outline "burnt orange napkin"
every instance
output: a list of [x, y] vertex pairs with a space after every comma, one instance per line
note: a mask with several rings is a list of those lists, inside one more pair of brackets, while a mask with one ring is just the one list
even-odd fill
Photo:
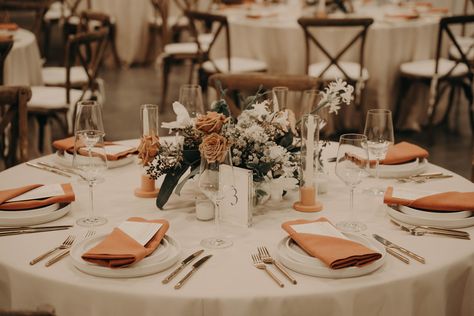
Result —
[[128, 235], [118, 228], [116, 228], [100, 243], [82, 255], [82, 258], [86, 261], [110, 268], [117, 268], [126, 266], [138, 262], [155, 251], [157, 249], [169, 227], [169, 222], [163, 219], [153, 220], [148, 220], [138, 217], [133, 217], [126, 220], [128, 221], [156, 223], [161, 223], [162, 226], [152, 239], [144, 246], [140, 244]]
[[406, 142], [401, 142], [389, 147], [385, 158], [379, 163], [389, 165], [405, 163], [413, 160], [417, 158], [427, 158], [429, 155], [428, 151], [414, 144]]
[[41, 207], [55, 203], [64, 203], [71, 202], [75, 200], [75, 195], [73, 191], [72, 187], [69, 183], [61, 184], [64, 191], [64, 195], [50, 197], [48, 198], [36, 200], [31, 200], [12, 202], [5, 202], [22, 194], [44, 185], [40, 184], [34, 184], [22, 187], [16, 188], [0, 191], [0, 209], [5, 210], [20, 210], [37, 208]]
[[460, 192], [454, 191], [432, 194], [413, 200], [411, 200], [393, 197], [393, 187], [388, 187], [384, 196], [384, 203], [387, 204], [394, 205], [392, 204], [402, 205], [414, 208], [435, 211], [459, 211], [461, 210], [474, 211], [474, 192]]
[[[66, 151], [69, 153], [73, 154], [74, 152], [74, 146], [75, 138], [74, 136], [63, 139], [57, 140], [53, 142], [53, 147], [60, 151]], [[107, 160], [112, 161], [118, 160], [126, 157], [130, 154], [134, 154], [138, 151], [134, 148], [133, 148], [120, 152], [116, 154], [107, 154]], [[106, 141], [105, 143], [104, 141], [105, 146], [110, 145], [115, 145], [115, 143]], [[80, 151], [81, 156], [82, 155], [87, 155], [86, 151], [82, 152]]]
[[363, 245], [353, 241], [329, 236], [304, 233], [298, 233], [290, 226], [294, 225], [325, 221], [330, 222], [323, 217], [317, 220], [303, 220], [303, 219], [284, 222], [281, 226], [299, 246], [310, 255], [317, 258], [333, 269], [339, 269], [354, 266], [363, 266], [381, 258], [381, 254]]
[[9, 42], [13, 40], [13, 35], [0, 35], [0, 42]]
[[0, 30], [14, 31], [18, 30], [19, 27], [18, 26], [16, 23], [0, 23]]

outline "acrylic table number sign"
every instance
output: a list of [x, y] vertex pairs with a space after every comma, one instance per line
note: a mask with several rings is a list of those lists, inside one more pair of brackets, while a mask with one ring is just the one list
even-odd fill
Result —
[[323, 206], [317, 199], [317, 192], [316, 179], [318, 168], [317, 169], [318, 160], [317, 158], [318, 152], [317, 148], [319, 143], [319, 124], [320, 120], [317, 115], [307, 114], [303, 116], [301, 123], [301, 134], [302, 138], [301, 151], [300, 176], [300, 186], [299, 190], [300, 194], [300, 200], [294, 203], [293, 208], [298, 211], [305, 212], [316, 212], [322, 210]]
[[[160, 146], [158, 133], [159, 129], [159, 109], [157, 105], [151, 104], [146, 104], [141, 106], [140, 113], [142, 130], [141, 131], [142, 136], [138, 150], [138, 158], [140, 159], [140, 163], [143, 167], [144, 170], [154, 158], [158, 152]], [[160, 190], [155, 187], [155, 180], [149, 176], [142, 169], [141, 180], [141, 186], [135, 190], [135, 196], [143, 198], [155, 198]]]

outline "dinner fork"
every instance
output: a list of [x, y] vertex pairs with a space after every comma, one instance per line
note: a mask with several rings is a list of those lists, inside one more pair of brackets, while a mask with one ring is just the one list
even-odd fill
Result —
[[[45, 266], [48, 267], [52, 265], [68, 255], [70, 252], [70, 247], [64, 251], [54, 257], [47, 262], [46, 262]], [[88, 230], [82, 240], [84, 240], [93, 236], [94, 234], [95, 236], [95, 231], [93, 230]]]
[[63, 242], [63, 243], [47, 252], [37, 257], [29, 262], [30, 265], [33, 265], [37, 263], [47, 257], [53, 253], [58, 250], [65, 249], [66, 249], [70, 247], [74, 241], [75, 237], [74, 235], [69, 235]]
[[253, 262], [253, 264], [256, 268], [261, 269], [267, 272], [267, 273], [280, 287], [284, 287], [284, 285], [272, 272], [268, 270], [265, 263], [263, 262], [258, 254], [253, 254], [251, 255]]
[[291, 283], [296, 284], [297, 284], [297, 282], [288, 272], [280, 263], [273, 259], [270, 254], [268, 250], [265, 246], [257, 247], [259, 255], [263, 262], [267, 264], [274, 264], [278, 269], [282, 273], [286, 276], [285, 277], [289, 279]]

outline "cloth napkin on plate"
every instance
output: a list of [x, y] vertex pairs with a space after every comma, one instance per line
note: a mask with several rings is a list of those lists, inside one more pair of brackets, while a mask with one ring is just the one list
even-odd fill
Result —
[[310, 255], [317, 258], [333, 269], [339, 269], [354, 266], [363, 266], [381, 258], [381, 254], [359, 243], [349, 240], [328, 236], [305, 233], [297, 233], [292, 227], [292, 225], [305, 224], [315, 222], [330, 222], [323, 217], [317, 220], [306, 220], [302, 219], [284, 222], [281, 226], [299, 246]]
[[435, 211], [462, 211], [460, 210], [474, 211], [474, 192], [460, 192], [452, 191], [432, 194], [412, 200], [395, 197], [393, 195], [393, 187], [388, 187], [384, 196], [384, 203], [392, 205], [394, 204], [398, 205], [402, 205], [414, 208]]
[[42, 186], [42, 184], [34, 184], [16, 188], [0, 191], [0, 210], [19, 210], [32, 209], [37, 208], [56, 203], [66, 203], [71, 202], [75, 200], [75, 195], [72, 188], [71, 184], [67, 183], [61, 185], [64, 191], [64, 195], [55, 196], [43, 199], [33, 200], [29, 200], [13, 202], [7, 202], [8, 200]]
[[105, 239], [82, 255], [82, 258], [86, 261], [110, 268], [120, 268], [137, 262], [141, 260], [152, 253], [157, 249], [169, 227], [169, 222], [163, 219], [155, 220], [148, 220], [138, 217], [133, 217], [128, 219], [128, 221], [158, 223], [162, 223], [162, 226], [152, 239], [144, 246], [140, 244], [121, 230], [119, 228], [115, 228]]
[[406, 142], [400, 142], [400, 143], [390, 146], [388, 150], [385, 158], [380, 162], [381, 164], [390, 165], [405, 163], [413, 160], [417, 158], [427, 158], [429, 155], [428, 151], [414, 144]]
[[[74, 150], [74, 146], [75, 138], [74, 136], [63, 139], [57, 140], [53, 142], [53, 147], [60, 151], [66, 151], [72, 154], [73, 154]], [[112, 161], [118, 160], [126, 157], [130, 154], [133, 154], [137, 152], [136, 148], [131, 148], [115, 154], [107, 154], [107, 160]], [[116, 145], [115, 143], [106, 141], [106, 142], [103, 143], [107, 146], [108, 145]]]
[[18, 30], [19, 27], [18, 26], [16, 23], [0, 23], [0, 30], [14, 31]]

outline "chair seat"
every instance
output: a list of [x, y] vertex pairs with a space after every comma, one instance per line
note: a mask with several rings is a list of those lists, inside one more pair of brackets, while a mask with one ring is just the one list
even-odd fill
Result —
[[[457, 37], [456, 40], [461, 48], [461, 50], [468, 56], [466, 56], [468, 60], [474, 60], [474, 38], [468, 37]], [[449, 56], [454, 59], [460, 59], [461, 55], [458, 50], [453, 44], [449, 49]]]
[[227, 73], [231, 72], [233, 73], [256, 72], [262, 72], [267, 70], [267, 64], [262, 61], [254, 59], [243, 58], [237, 57], [231, 57], [231, 71], [229, 71], [228, 66], [228, 59], [226, 58], [215, 59], [214, 62], [218, 68], [217, 70], [211, 61], [207, 61], [203, 63], [202, 68], [208, 73], [222, 72]]
[[[65, 85], [66, 81], [66, 68], [62, 67], [47, 67], [42, 69], [42, 76], [44, 84], [48, 86], [56, 86]], [[75, 66], [70, 68], [70, 78], [71, 84], [80, 84], [88, 82], [88, 77], [86, 72], [83, 67], [79, 66]]]
[[[350, 79], [355, 81], [359, 80], [360, 74], [360, 67], [361, 67], [359, 63], [341, 61], [343, 62], [338, 62], [339, 66], [346, 72]], [[322, 80], [334, 80], [338, 78], [343, 78], [345, 77], [339, 68], [334, 65], [330, 65], [332, 66], [322, 75]], [[321, 72], [328, 66], [329, 62], [322, 62], [309, 65], [308, 70], [308, 75], [316, 77], [320, 77]], [[367, 69], [363, 67], [361, 80], [366, 81], [369, 79], [369, 73]]]
[[[164, 50], [164, 54], [198, 54], [198, 48], [196, 42], [181, 42], [179, 43], [172, 43], [165, 45]], [[213, 34], [202, 34], [198, 36], [202, 51], [206, 51], [213, 38]]]
[[[66, 89], [62, 87], [31, 86], [32, 93], [32, 97], [28, 103], [28, 109], [33, 110], [37, 108], [52, 110], [68, 109], [69, 105], [66, 101]], [[78, 102], [82, 94], [82, 90], [70, 89], [70, 104], [74, 104]]]
[[70, 16], [71, 12], [69, 8], [67, 8], [64, 4], [64, 6], [59, 2], [55, 2], [51, 4], [49, 8], [46, 12], [44, 16], [44, 20], [47, 21], [56, 21], [61, 19], [62, 18], [66, 18]]
[[[174, 26], [181, 27], [185, 27], [189, 25], [189, 20], [184, 16], [168, 16], [167, 23], [168, 28], [170, 28]], [[149, 20], [148, 21], [150, 25], [157, 27], [161, 27], [161, 26], [163, 22], [161, 17], [150, 16]]]
[[[429, 60], [423, 60], [405, 63], [400, 66], [400, 70], [403, 75], [407, 75], [425, 78], [433, 78], [435, 70], [435, 65], [436, 61], [433, 59]], [[440, 76], [444, 76], [456, 65], [455, 61], [450, 60], [443, 58], [439, 58], [438, 75]], [[449, 77], [456, 77], [466, 75], [468, 72], [468, 67], [464, 64], [458, 64], [453, 71]]]

